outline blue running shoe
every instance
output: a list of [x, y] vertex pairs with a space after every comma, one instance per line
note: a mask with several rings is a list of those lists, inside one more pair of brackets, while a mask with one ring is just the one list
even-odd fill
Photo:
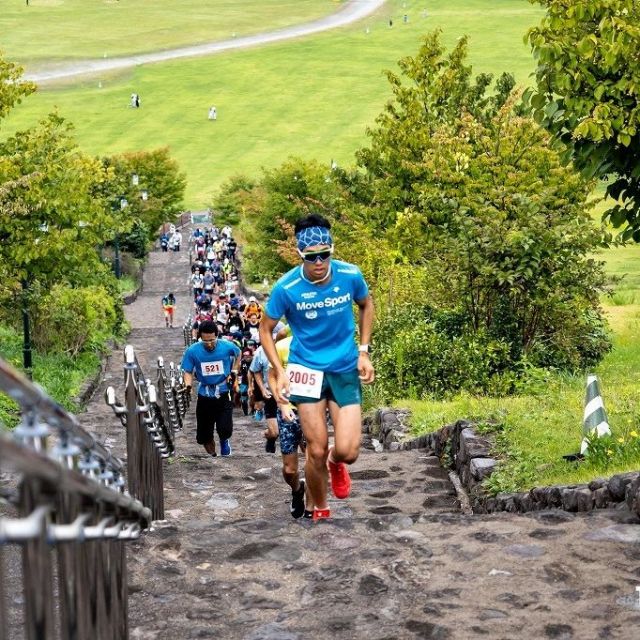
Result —
[[220, 445], [220, 452], [222, 456], [230, 456], [232, 452], [229, 438], [225, 440], [221, 440]]
[[254, 420], [257, 422], [261, 422], [264, 418], [264, 410], [260, 409], [261, 410], [256, 410], [254, 416]]

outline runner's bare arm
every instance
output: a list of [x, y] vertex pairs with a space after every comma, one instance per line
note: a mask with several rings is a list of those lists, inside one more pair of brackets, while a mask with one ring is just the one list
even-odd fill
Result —
[[[293, 412], [293, 408], [290, 402], [286, 401], [278, 404], [281, 414], [284, 420], [290, 422], [295, 419], [295, 413]], [[271, 389], [276, 388], [277, 384], [277, 378], [274, 369], [270, 367], [267, 374], [269, 385]]]
[[266, 399], [271, 397], [271, 394], [269, 390], [265, 385], [263, 376], [262, 371], [254, 372], [254, 377], [257, 384], [261, 391], [264, 398]]
[[278, 321], [271, 318], [264, 314], [260, 322], [260, 329], [259, 327], [261, 345], [273, 369], [276, 379], [276, 383], [271, 387], [273, 395], [277, 402], [281, 404], [287, 402], [287, 398], [289, 391], [289, 384], [282, 365], [278, 356], [272, 333]]
[[276, 373], [273, 367], [269, 367], [267, 376], [269, 385], [270, 388], [274, 388], [276, 386], [277, 380]]
[[278, 357], [272, 333], [278, 321], [273, 319], [264, 314], [259, 326], [260, 342], [267, 357], [272, 367], [277, 370], [278, 368], [282, 369], [282, 366]]
[[359, 308], [359, 328], [360, 344], [369, 344], [371, 338], [374, 316], [374, 308], [373, 301], [370, 295], [365, 298], [356, 302]]
[[[362, 300], [355, 301], [359, 308], [359, 333], [361, 345], [369, 345], [371, 337], [374, 317], [374, 306], [371, 296], [368, 296]], [[373, 382], [375, 375], [375, 371], [370, 359], [368, 352], [360, 351], [358, 359], [358, 370], [361, 381], [365, 384]]]

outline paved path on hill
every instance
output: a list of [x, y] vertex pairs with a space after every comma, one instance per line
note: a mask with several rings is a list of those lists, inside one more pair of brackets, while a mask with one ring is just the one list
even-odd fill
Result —
[[[640, 621], [637, 587], [640, 583], [640, 529], [638, 518], [625, 512], [604, 511], [582, 514], [548, 511], [525, 516], [509, 514], [466, 516], [458, 512], [453, 489], [436, 459], [424, 450], [376, 453], [366, 447], [352, 471], [353, 495], [345, 501], [331, 500], [333, 520], [324, 522], [294, 521], [288, 513], [289, 491], [281, 477], [279, 457], [265, 453], [260, 427], [236, 411], [232, 457], [211, 459], [194, 442], [193, 407], [177, 440], [178, 455], [165, 466], [167, 520], [128, 547], [131, 639], [172, 640], [203, 638], [232, 640], [435, 639], [607, 639], [637, 640]], [[181, 329], [165, 329], [160, 309], [160, 296], [171, 289], [177, 294], [179, 319], [184, 317], [187, 297], [188, 255], [152, 252], [145, 273], [143, 294], [125, 311], [132, 328], [130, 339], [148, 376], [152, 377], [156, 355], [179, 361], [182, 350]], [[124, 455], [125, 433], [102, 398], [105, 385], [113, 384], [122, 398], [122, 353], [114, 353], [103, 383], [80, 420], [83, 425], [104, 435], [119, 455]], [[11, 640], [22, 637], [16, 624], [8, 629]]]
[[381, 7], [387, 0], [349, 0], [339, 11], [311, 22], [295, 25], [269, 32], [169, 50], [109, 59], [98, 59], [81, 61], [45, 70], [24, 74], [25, 79], [32, 80], [40, 84], [69, 78], [134, 67], [140, 65], [182, 58], [210, 55], [236, 49], [247, 48], [309, 35], [351, 24], [369, 15]]

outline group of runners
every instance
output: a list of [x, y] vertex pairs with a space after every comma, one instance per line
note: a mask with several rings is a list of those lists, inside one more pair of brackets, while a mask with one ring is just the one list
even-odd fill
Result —
[[[347, 467], [358, 459], [361, 435], [361, 385], [372, 382], [375, 374], [368, 352], [375, 309], [365, 280], [356, 266], [333, 258], [334, 247], [329, 222], [317, 213], [301, 218], [294, 227], [300, 263], [277, 280], [263, 309], [254, 297], [245, 300], [238, 290], [238, 275], [235, 257], [237, 246], [229, 229], [194, 232], [194, 247], [205, 246], [196, 255], [191, 277], [196, 315], [192, 330], [197, 341], [185, 350], [182, 367], [189, 392], [197, 379], [196, 439], [211, 456], [217, 456], [216, 433], [220, 442], [220, 455], [230, 456], [234, 405], [240, 404], [247, 414], [253, 407], [257, 420], [266, 419], [266, 451], [275, 453], [275, 441], [279, 438], [283, 464], [283, 476], [291, 491], [291, 516], [319, 520], [329, 518], [328, 485], [337, 499], [349, 497], [351, 482]], [[334, 443], [329, 447], [328, 414], [333, 427]], [[304, 480], [299, 471], [299, 455], [305, 456]], [[353, 306], [358, 308], [358, 340], [357, 344]]]
[[183, 238], [181, 233], [174, 224], [170, 224], [168, 228], [162, 232], [159, 239], [160, 243], [160, 247], [163, 252], [173, 251], [174, 252], [179, 252], [181, 247]]

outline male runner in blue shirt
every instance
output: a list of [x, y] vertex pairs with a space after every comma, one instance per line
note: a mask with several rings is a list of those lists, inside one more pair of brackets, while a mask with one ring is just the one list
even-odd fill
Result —
[[233, 375], [237, 375], [239, 369], [241, 352], [237, 345], [224, 339], [218, 339], [218, 328], [213, 321], [204, 321], [199, 327], [200, 341], [193, 344], [184, 353], [181, 366], [184, 371], [184, 378], [188, 393], [191, 389], [194, 374], [199, 383], [196, 416], [197, 429], [196, 440], [213, 457], [217, 456], [214, 438], [214, 427], [219, 435], [221, 455], [226, 456], [231, 454], [230, 438], [233, 430], [232, 416], [233, 406], [228, 379]]
[[[368, 353], [374, 314], [374, 309], [367, 285], [359, 269], [348, 263], [331, 259], [333, 248], [329, 221], [316, 214], [312, 214], [296, 222], [295, 229], [298, 251], [303, 263], [282, 276], [274, 286], [260, 328], [261, 343], [275, 373], [276, 386], [271, 390], [279, 404], [288, 400], [297, 405], [301, 425], [307, 442], [306, 481], [314, 502], [314, 520], [330, 517], [327, 499], [327, 465], [330, 473], [333, 493], [338, 498], [348, 498], [351, 482], [346, 465], [354, 463], [359, 454], [361, 437], [361, 383], [371, 383], [374, 378], [374, 369]], [[286, 373], [280, 362], [272, 336], [273, 329], [282, 315], [286, 318], [293, 336]], [[327, 406], [330, 410], [335, 434], [335, 446], [329, 450], [326, 417]], [[355, 326], [352, 309], [353, 303], [359, 307], [359, 348], [355, 341]]]

